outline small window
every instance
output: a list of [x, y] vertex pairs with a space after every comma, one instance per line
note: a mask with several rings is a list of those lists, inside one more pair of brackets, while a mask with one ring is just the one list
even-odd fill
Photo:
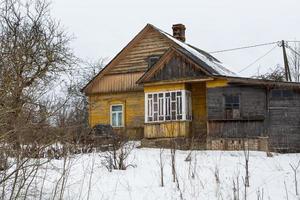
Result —
[[148, 58], [148, 67], [152, 67], [155, 63], [156, 65], [156, 63], [159, 59], [159, 56], [151, 56], [149, 57]]
[[225, 95], [225, 118], [228, 119], [235, 119], [240, 118], [240, 96], [238, 95]]
[[293, 91], [291, 90], [287, 90], [275, 89], [271, 91], [271, 97], [277, 99], [275, 98], [279, 99], [284, 98], [289, 98], [293, 97]]
[[282, 92], [282, 96], [285, 97], [293, 97], [293, 92], [290, 90], [283, 90]]
[[112, 105], [111, 108], [111, 126], [114, 127], [122, 127], [124, 126], [123, 121], [124, 121], [123, 118], [123, 105]]

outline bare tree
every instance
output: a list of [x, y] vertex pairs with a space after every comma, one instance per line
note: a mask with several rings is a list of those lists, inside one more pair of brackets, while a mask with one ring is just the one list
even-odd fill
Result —
[[284, 180], [285, 192], [286, 196], [286, 200], [289, 200], [288, 190], [287, 189], [286, 182]]
[[288, 46], [290, 50], [288, 57], [289, 59], [289, 63], [291, 70], [292, 76], [295, 82], [300, 82], [300, 47], [299, 43], [295, 43], [294, 46]]
[[34, 125], [39, 128], [46, 122], [47, 113], [38, 116], [37, 114], [46, 111], [43, 99], [48, 91], [53, 87], [54, 81], [58, 79], [60, 74], [68, 71], [76, 61], [75, 57], [69, 47], [70, 38], [61, 27], [60, 24], [51, 18], [49, 8], [49, 3], [43, 0], [30, 1], [26, 2], [19, 0], [2, 0], [0, 4], [0, 94], [1, 100], [0, 109], [4, 118], [1, 129], [1, 136], [9, 135], [11, 137], [5, 137], [17, 146], [21, 141], [21, 136], [25, 135], [26, 131], [30, 132]]
[[254, 78], [257, 78], [265, 80], [283, 81], [285, 81], [285, 72], [283, 67], [279, 65], [277, 65], [275, 69], [272, 69], [270, 68], [268, 73], [257, 76]]
[[249, 148], [249, 141], [247, 138], [244, 142], [243, 140], [243, 147], [244, 159], [245, 163], [244, 164], [245, 171], [245, 175], [246, 176], [242, 177], [243, 181], [244, 191], [244, 200], [247, 200], [247, 188], [250, 187], [250, 183], [249, 168], [250, 153]]
[[240, 198], [240, 191], [239, 193], [240, 189], [239, 180], [239, 176], [238, 174], [234, 180], [233, 178], [233, 200], [239, 200]]
[[77, 60], [69, 47], [71, 38], [62, 28], [60, 24], [51, 17], [49, 7], [49, 3], [45, 0], [21, 1], [23, 0], [0, 0], [0, 152], [1, 158], [0, 185], [3, 192], [1, 196], [12, 199], [25, 199], [32, 194], [30, 190], [32, 184], [37, 177], [37, 173], [40, 168], [50, 161], [47, 159], [41, 159], [45, 154], [53, 142], [46, 139], [57, 130], [52, 125], [51, 117], [62, 107], [51, 100], [46, 98], [49, 91], [57, 86], [57, 81], [73, 67]]
[[173, 139], [171, 142], [170, 154], [171, 156], [171, 166], [172, 172], [173, 182], [176, 182], [176, 143]]
[[72, 71], [72, 75], [78, 78], [72, 80], [68, 87], [67, 93], [68, 95], [68, 102], [66, 105], [66, 112], [61, 114], [65, 120], [64, 122], [74, 137], [74, 141], [79, 142], [82, 137], [86, 136], [89, 131], [88, 114], [88, 106], [93, 106], [88, 104], [87, 96], [83, 94], [81, 90], [85, 85], [88, 82], [102, 69], [104, 65], [105, 59], [98, 59], [97, 61], [81, 62], [82, 66], [76, 68]]
[[163, 187], [164, 187], [164, 166], [165, 164], [163, 156], [164, 150], [164, 148], [160, 148], [159, 157], [159, 162], [158, 162], [160, 170], [160, 186]]
[[296, 196], [300, 195], [299, 194], [298, 190], [298, 186], [297, 173], [299, 166], [300, 168], [300, 159], [296, 165], [292, 165], [291, 163], [289, 164], [293, 171], [294, 175], [295, 192]]

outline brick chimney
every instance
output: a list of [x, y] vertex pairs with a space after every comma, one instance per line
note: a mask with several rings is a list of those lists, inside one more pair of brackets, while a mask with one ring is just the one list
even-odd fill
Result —
[[174, 37], [179, 40], [183, 42], [185, 42], [185, 31], [186, 29], [184, 25], [182, 24], [175, 24], [172, 26], [173, 32], [173, 37]]

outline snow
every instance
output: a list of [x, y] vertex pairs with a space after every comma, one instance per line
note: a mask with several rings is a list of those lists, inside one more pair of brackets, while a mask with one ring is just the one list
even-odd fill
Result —
[[[164, 171], [165, 187], [160, 187], [159, 149], [139, 148], [133, 150], [128, 161], [136, 166], [131, 167], [124, 171], [115, 170], [109, 173], [101, 164], [101, 153], [94, 153], [78, 155], [74, 156], [68, 164], [70, 171], [67, 181], [66, 191], [64, 195], [64, 199], [87, 199], [88, 195], [90, 200], [107, 199], [121, 200], [134, 199], [162, 199], [166, 200], [170, 199], [180, 199], [180, 193], [177, 188], [175, 183], [172, 182], [170, 154], [170, 150], [165, 149], [163, 154], [164, 162]], [[244, 155], [242, 151], [230, 152], [232, 151], [192, 151], [192, 162], [186, 162], [185, 159], [191, 151], [178, 151], [176, 153], [176, 166], [178, 177], [179, 185], [183, 195], [183, 199], [199, 199], [204, 200], [233, 199], [233, 180], [239, 179], [240, 189], [240, 199], [243, 199], [244, 190], [243, 186], [244, 168]], [[300, 154], [277, 154], [273, 153], [273, 157], [267, 157], [265, 152], [250, 152], [249, 170], [250, 174], [250, 186], [247, 193], [249, 200], [257, 200], [257, 191], [263, 192], [264, 199], [279, 200], [287, 199], [286, 195], [285, 185], [286, 183], [289, 200], [300, 200], [295, 195], [293, 172], [288, 164], [296, 164], [300, 158]], [[63, 160], [53, 160], [48, 166], [45, 187], [49, 192], [53, 191], [54, 185], [61, 175], [60, 169], [63, 165]], [[219, 171], [220, 185], [216, 183], [214, 175], [217, 167]], [[195, 179], [188, 174], [195, 169]], [[44, 176], [46, 170], [40, 174]]]
[[237, 77], [238, 75], [236, 73], [232, 72], [217, 62], [215, 62], [211, 59], [202, 54], [196, 50], [185, 43], [178, 40], [167, 33], [159, 29], [158, 29], [160, 32], [170, 39], [183, 48], [198, 58], [204, 62], [209, 66], [214, 69], [217, 73], [213, 74], [216, 75], [230, 76]]

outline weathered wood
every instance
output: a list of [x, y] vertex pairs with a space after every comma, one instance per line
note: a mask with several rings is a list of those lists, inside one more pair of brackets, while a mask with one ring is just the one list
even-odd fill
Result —
[[192, 116], [192, 135], [194, 138], [198, 138], [205, 142], [206, 138], [207, 129], [206, 125], [207, 119], [206, 96], [206, 86], [205, 82], [198, 82], [200, 83], [195, 83], [189, 84], [189, 88], [191, 92], [192, 98], [192, 111], [193, 109]]
[[[237, 86], [227, 86], [207, 89], [208, 123], [209, 137], [215, 138], [219, 137], [224, 138], [244, 138], [251, 137], [268, 136], [270, 147], [274, 150], [300, 150], [300, 92], [295, 90], [289, 89], [282, 87], [281, 89], [293, 91], [293, 95], [290, 97], [272, 97], [271, 93], [275, 88], [269, 91], [261, 86]], [[239, 94], [241, 98], [240, 106], [241, 118], [233, 120], [228, 120], [224, 118], [224, 95], [228, 94]]]
[[[274, 149], [283, 150], [300, 150], [300, 96], [300, 92], [295, 90], [291, 90], [293, 95], [290, 97], [273, 97], [270, 95], [269, 109], [270, 109], [269, 119], [270, 123], [269, 131], [270, 137], [270, 143]], [[287, 88], [280, 88], [285, 90]], [[273, 89], [269, 91], [271, 93]]]
[[99, 83], [104, 75], [125, 73], [132, 72], [143, 72], [147, 70], [148, 64], [146, 58], [151, 55], [162, 55], [171, 45], [170, 41], [161, 34], [150, 25], [148, 23], [143, 30], [139, 32], [139, 34], [131, 40], [111, 62], [96, 76], [89, 82], [83, 90], [87, 95], [97, 93], [97, 89], [93, 89], [98, 87]]
[[148, 81], [151, 82], [166, 80], [170, 80], [186, 78], [195, 78], [195, 77], [199, 78], [203, 78], [207, 77], [205, 73], [198, 68], [193, 64], [189, 62], [177, 54], [176, 56], [172, 57], [166, 64], [165, 62], [164, 66]]
[[234, 120], [229, 120], [227, 121], [208, 121], [209, 131], [210, 129], [209, 136], [212, 138], [253, 138], [257, 137], [262, 136], [265, 130], [264, 129], [264, 121], [259, 121], [261, 120], [255, 121], [250, 121], [244, 120], [246, 121]]
[[140, 78], [141, 77], [143, 73], [127, 73], [125, 74], [121, 74], [107, 75], [103, 76], [101, 80], [99, 81], [97, 85], [94, 85], [91, 91], [93, 93], [112, 93], [116, 92], [135, 91], [142, 91], [143, 89], [144, 88], [136, 84], [136, 80]]
[[133, 67], [139, 66], [144, 68], [145, 71], [148, 67], [148, 64], [146, 59], [148, 56], [155, 55], [161, 55], [170, 47], [170, 43], [165, 39], [158, 33], [155, 31], [149, 31], [141, 40], [128, 50], [127, 54], [120, 59], [119, 63], [114, 66], [110, 71], [109, 73], [113, 73], [115, 69], [118, 69], [123, 68], [124, 70], [125, 71]]
[[264, 88], [257, 87], [241, 86], [242, 87], [236, 86], [227, 86], [229, 87], [208, 88], [207, 91], [208, 113], [208, 120], [215, 119], [225, 119], [225, 107], [224, 96], [227, 95], [236, 94], [240, 95], [241, 99], [240, 107], [241, 113], [241, 118], [244, 119], [261, 118], [265, 116], [266, 108], [266, 96]]
[[168, 91], [181, 90], [185, 90], [186, 88], [186, 84], [184, 83], [177, 83], [173, 84], [169, 84], [155, 85], [149, 85], [144, 87], [144, 91], [145, 93], [150, 92]]
[[110, 109], [111, 105], [116, 104], [122, 104], [124, 107], [124, 128], [116, 128], [122, 133], [134, 137], [143, 137], [144, 113], [144, 92], [125, 92], [127, 93], [110, 94], [106, 94], [100, 95], [102, 94], [93, 95], [89, 97], [89, 118], [90, 126], [92, 127], [97, 124], [110, 124]]
[[[264, 122], [266, 110], [266, 99], [265, 92], [264, 88], [257, 87], [237, 86], [229, 86], [225, 87], [207, 88], [208, 117], [209, 135], [211, 137], [254, 137], [261, 136], [265, 135], [266, 131]], [[234, 95], [240, 95], [240, 118], [235, 120], [226, 120], [225, 105], [225, 99], [224, 101], [226, 95]]]
[[174, 121], [170, 122], [154, 123], [145, 124], [144, 129], [144, 137], [147, 138], [163, 138], [182, 137], [189, 137], [190, 131], [190, 122], [188, 121]]

